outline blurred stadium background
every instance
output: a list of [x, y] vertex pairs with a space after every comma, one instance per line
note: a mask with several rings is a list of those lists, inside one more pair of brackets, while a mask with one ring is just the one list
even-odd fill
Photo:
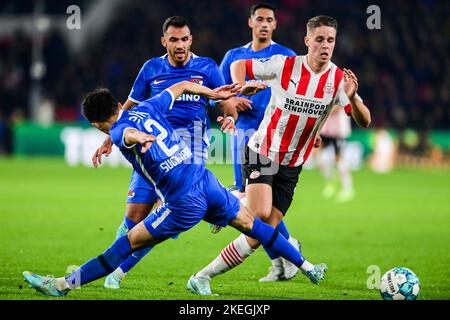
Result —
[[[219, 64], [227, 50], [251, 41], [251, 32], [247, 25], [249, 7], [256, 2], [251, 0], [202, 1], [169, 0], [165, 1], [109, 0], [54, 1], [50, 0], [12, 1], [0, 1], [0, 188], [3, 200], [0, 204], [0, 213], [9, 233], [4, 232], [2, 242], [17, 227], [7, 215], [34, 215], [25, 209], [6, 202], [15, 198], [18, 205], [24, 192], [39, 193], [36, 189], [26, 191], [27, 186], [37, 188], [47, 179], [52, 179], [52, 188], [58, 188], [58, 181], [49, 168], [42, 168], [46, 163], [55, 168], [54, 175], [61, 175], [68, 166], [89, 166], [92, 153], [102, 140], [102, 136], [90, 128], [80, 115], [80, 101], [86, 92], [98, 86], [108, 86], [119, 100], [125, 101], [137, 73], [146, 59], [166, 53], [160, 43], [162, 22], [170, 15], [182, 15], [190, 20], [194, 37], [192, 49], [197, 55], [210, 56]], [[416, 196], [414, 192], [435, 194], [437, 198], [415, 198], [423, 203], [439, 205], [439, 209], [413, 213], [427, 216], [441, 228], [431, 235], [444, 237], [442, 243], [435, 239], [441, 261], [437, 276], [449, 279], [449, 223], [450, 113], [450, 2], [433, 0], [389, 1], [376, 2], [341, 0], [334, 1], [280, 0], [271, 2], [278, 6], [278, 26], [273, 39], [303, 55], [306, 51], [303, 41], [307, 19], [319, 13], [334, 16], [340, 24], [333, 61], [338, 65], [352, 68], [359, 78], [359, 92], [372, 113], [372, 124], [369, 130], [354, 129], [349, 141], [348, 158], [360, 175], [356, 174], [356, 188], [373, 182], [379, 190], [386, 186], [375, 172], [391, 173], [382, 176], [389, 180], [390, 174], [399, 174], [401, 181], [397, 185], [406, 193], [395, 204], [406, 217], [413, 214], [404, 205]], [[121, 218], [119, 212], [124, 205], [129, 169], [123, 169], [115, 208], [102, 217], [118, 212], [104, 241], [108, 244]], [[377, 4], [381, 10], [381, 30], [369, 30], [365, 24], [370, 14], [365, 11], [370, 4]], [[81, 29], [69, 30], [66, 22], [74, 11], [66, 12], [70, 5], [79, 6], [81, 15]], [[335, 209], [340, 212], [354, 209], [359, 212], [372, 203], [383, 201], [383, 197], [365, 197], [359, 208]], [[438, 290], [441, 294], [432, 297], [450, 299], [448, 279]], [[430, 180], [407, 196], [409, 184], [419, 184], [425, 176]], [[231, 166], [216, 171], [230, 184]], [[309, 180], [312, 190], [321, 189], [320, 176]], [[114, 166], [124, 163], [119, 155], [109, 158], [109, 164]], [[416, 224], [409, 236], [418, 237], [421, 229], [419, 219]], [[319, 204], [320, 210], [330, 210], [335, 204]], [[87, 185], [98, 179], [98, 172], [90, 182], [86, 172]], [[29, 184], [32, 175], [36, 175], [36, 185]], [[388, 239], [379, 249], [390, 248]], [[433, 188], [435, 180], [439, 193], [425, 188]], [[98, 193], [91, 201], [103, 201]], [[3, 251], [3, 256], [12, 257], [12, 252]], [[19, 196], [11, 192], [17, 184]], [[79, 201], [87, 195], [80, 190]], [[10, 297], [19, 298], [9, 288]], [[217, 115], [211, 110], [212, 124]], [[17, 269], [7, 271], [14, 275]], [[51, 196], [54, 201], [58, 190]], [[363, 295], [357, 298], [374, 298]], [[220, 248], [219, 244], [212, 254]]]
[[[219, 64], [227, 50], [250, 42], [251, 34], [246, 25], [248, 9], [255, 1], [147, 1], [95, 0], [77, 1], [16, 1], [3, 1], [0, 5], [0, 154], [39, 155], [63, 155], [65, 148], [63, 142], [58, 136], [63, 126], [78, 124], [82, 121], [79, 106], [83, 94], [97, 86], [108, 86], [119, 100], [125, 101], [138, 70], [147, 59], [165, 53], [160, 43], [161, 25], [165, 18], [176, 13], [190, 18], [194, 36], [193, 51], [199, 55], [210, 56]], [[450, 119], [450, 23], [448, 19], [450, 8], [448, 1], [408, 1], [408, 6], [402, 1], [381, 2], [381, 30], [369, 30], [366, 26], [368, 1], [330, 1], [286, 0], [273, 2], [279, 6], [278, 25], [274, 40], [293, 49], [300, 54], [306, 51], [303, 42], [306, 21], [310, 17], [325, 11], [339, 20], [338, 42], [333, 60], [339, 65], [352, 67], [359, 77], [360, 87], [359, 92], [370, 108], [373, 116], [372, 129], [361, 135], [357, 130], [352, 140], [362, 141], [366, 156], [370, 155], [375, 147], [375, 128], [388, 129], [395, 142], [399, 162], [448, 167], [449, 163]], [[68, 18], [67, 9], [72, 4], [78, 5], [81, 12], [81, 30], [68, 30], [66, 23]], [[40, 140], [28, 143], [30, 136]]]

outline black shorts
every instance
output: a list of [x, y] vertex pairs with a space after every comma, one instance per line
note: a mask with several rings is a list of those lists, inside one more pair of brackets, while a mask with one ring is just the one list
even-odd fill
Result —
[[250, 184], [259, 183], [269, 184], [272, 188], [272, 206], [279, 210], [284, 216], [292, 203], [294, 192], [303, 166], [293, 167], [279, 165], [268, 158], [255, 152], [246, 145], [244, 162], [242, 166], [242, 171], [244, 187]]
[[339, 156], [341, 152], [341, 147], [344, 141], [344, 139], [332, 137], [322, 136], [321, 134], [322, 142], [322, 147], [327, 147], [328, 145], [332, 145], [336, 156]]

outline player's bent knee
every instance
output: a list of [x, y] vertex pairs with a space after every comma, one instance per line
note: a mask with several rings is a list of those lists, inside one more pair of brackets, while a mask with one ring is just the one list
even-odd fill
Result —
[[253, 226], [254, 217], [253, 216], [245, 207], [241, 207], [236, 217], [231, 223], [231, 225], [240, 231], [244, 233], [246, 233], [250, 232]]
[[126, 209], [126, 214], [127, 218], [135, 222], [136, 223], [138, 223], [145, 219], [151, 211], [154, 205], [152, 202], [152, 204], [136, 203], [128, 203]]
[[127, 234], [132, 250], [135, 250], [150, 246], [156, 244], [157, 242], [153, 236], [150, 233], [145, 226], [143, 222], [141, 222], [131, 229]]
[[265, 206], [254, 206], [250, 208], [249, 209], [255, 217], [257, 217], [262, 220], [265, 221], [270, 218], [271, 212], [271, 207]]

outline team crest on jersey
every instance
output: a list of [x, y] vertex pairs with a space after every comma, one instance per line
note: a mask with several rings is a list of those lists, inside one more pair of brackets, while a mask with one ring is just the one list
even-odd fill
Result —
[[254, 171], [250, 174], [250, 178], [253, 179], [258, 179], [256, 178], [260, 177], [261, 174], [260, 171], [254, 170], [256, 171]]
[[132, 198], [136, 195], [135, 194], [134, 190], [129, 190], [128, 193], [128, 198]]
[[190, 82], [197, 83], [195, 84], [203, 85], [203, 79], [200, 77], [192, 77], [190, 80]]
[[324, 87], [324, 89], [323, 89], [326, 94], [333, 94], [334, 92], [334, 87], [331, 83], [327, 83]]

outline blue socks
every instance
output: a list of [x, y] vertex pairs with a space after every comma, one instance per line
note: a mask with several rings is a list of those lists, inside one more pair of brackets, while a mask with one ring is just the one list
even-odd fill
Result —
[[128, 230], [130, 230], [138, 223], [135, 223], [135, 222], [131, 220], [125, 215], [124, 220], [124, 222], [123, 222], [125, 226], [126, 226]]
[[[122, 235], [101, 255], [88, 261], [71, 274], [65, 277], [66, 280], [70, 288], [77, 287], [103, 277], [113, 272], [119, 266], [125, 274], [127, 272], [132, 268], [150, 251], [153, 247], [138, 250], [132, 253], [130, 244], [127, 235]], [[123, 224], [130, 230], [137, 224], [125, 216]]]
[[[138, 250], [133, 253], [119, 266], [121, 270], [125, 273], [126, 273], [136, 265], [153, 247], [149, 247], [147, 248]], [[134, 227], [137, 223], [131, 220], [125, 215], [123, 224], [130, 230]]]
[[[289, 235], [290, 236], [288, 231], [283, 220], [281, 220], [279, 224], [275, 230], [279, 232], [281, 234], [287, 239], [289, 239]], [[266, 246], [262, 246], [264, 247], [264, 249], [270, 258], [272, 260], [279, 257], [280, 256], [271, 249], [266, 248]]]
[[105, 276], [109, 274], [117, 268], [132, 252], [130, 243], [127, 234], [118, 239], [102, 254], [90, 260], [65, 278], [71, 289], [75, 288]]
[[131, 254], [124, 262], [119, 265], [120, 269], [125, 273], [126, 273], [131, 269], [146, 255], [150, 252], [153, 247], [154, 246], [138, 250]]
[[305, 259], [298, 250], [288, 242], [288, 240], [271, 226], [263, 222], [257, 218], [255, 218], [252, 230], [246, 235], [253, 238], [261, 242], [261, 244], [269, 249], [279, 256], [283, 257], [296, 265], [296, 266], [300, 267], [303, 263]]
[[[116, 240], [104, 253], [90, 260], [65, 278], [71, 289], [75, 288], [105, 276], [111, 273], [118, 267], [130, 268], [146, 254], [150, 251], [152, 247], [139, 250], [132, 255], [132, 250], [127, 234]], [[269, 225], [256, 218], [255, 217], [252, 230], [246, 235], [260, 241], [262, 245], [266, 247], [278, 255], [290, 261], [299, 267], [302, 265], [305, 260], [301, 253], [294, 248], [282, 234]], [[125, 260], [134, 259], [129, 261], [129, 264], [124, 264]]]

